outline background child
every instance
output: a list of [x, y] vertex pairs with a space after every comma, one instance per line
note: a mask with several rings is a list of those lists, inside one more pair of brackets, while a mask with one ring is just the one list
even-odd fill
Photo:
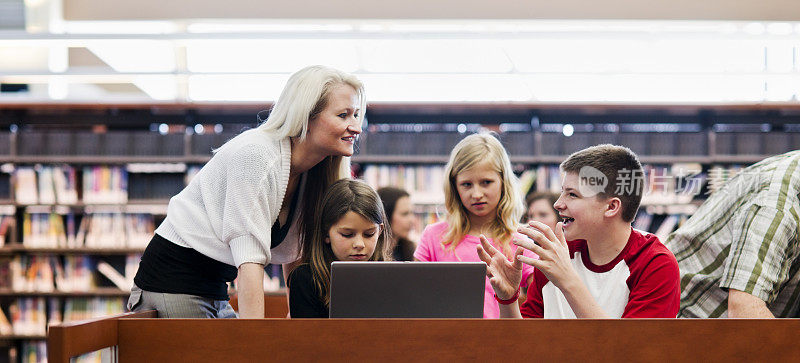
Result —
[[[507, 154], [501, 143], [490, 134], [474, 134], [465, 138], [457, 144], [451, 154], [445, 172], [447, 179], [444, 186], [445, 202], [448, 215], [445, 221], [426, 226], [414, 256], [419, 261], [480, 261], [476, 248], [481, 234], [488, 236], [489, 242], [493, 244], [509, 258], [513, 255], [511, 243], [515, 239], [527, 239], [515, 231], [524, 209], [523, 201]], [[498, 303], [494, 297], [492, 288], [487, 277], [484, 302], [484, 318], [499, 318]], [[526, 265], [520, 269], [522, 279], [517, 284], [529, 283], [533, 272], [533, 267]], [[524, 254], [533, 260], [537, 256], [527, 250]], [[517, 295], [509, 298], [517, 299]]]
[[409, 238], [415, 222], [415, 217], [409, 193], [402, 189], [394, 187], [384, 187], [376, 190], [382, 201], [389, 225], [390, 234], [392, 238], [390, 245], [393, 252], [392, 258], [397, 261], [412, 261], [414, 252], [416, 248], [416, 243]]
[[526, 206], [527, 210], [522, 222], [527, 223], [531, 221], [538, 221], [544, 223], [553, 230], [555, 230], [557, 222], [559, 222], [560, 218], [557, 211], [554, 206], [560, 195], [550, 192], [535, 192], [530, 194], [526, 198]]
[[539, 261], [517, 254], [512, 264], [485, 240], [479, 248], [481, 259], [490, 265], [487, 271], [498, 298], [505, 299], [515, 294], [523, 271], [523, 263], [536, 267], [533, 284], [528, 288], [528, 298], [520, 310], [515, 301], [500, 307], [501, 317], [590, 318], [675, 318], [679, 307], [680, 289], [677, 261], [671, 252], [653, 235], [633, 230], [631, 225], [641, 200], [643, 188], [643, 171], [636, 155], [624, 146], [599, 145], [576, 152], [561, 164], [563, 175], [561, 195], [555, 205], [562, 219], [554, 231], [541, 222], [533, 222], [519, 230], [535, 241], [519, 240], [517, 244], [539, 255]]
[[288, 279], [290, 314], [291, 318], [327, 318], [330, 299], [330, 269], [332, 261], [384, 261], [390, 254], [387, 243], [389, 236], [385, 226], [386, 218], [381, 201], [376, 192], [367, 184], [358, 180], [342, 179], [332, 184], [325, 196], [315, 218], [317, 227], [303, 246], [309, 246], [303, 253], [302, 264], [292, 271]]

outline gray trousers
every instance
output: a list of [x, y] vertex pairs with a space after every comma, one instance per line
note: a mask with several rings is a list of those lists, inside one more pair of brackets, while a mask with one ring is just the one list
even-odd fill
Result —
[[160, 293], [156, 292], [145, 291], [134, 285], [132, 288], [127, 306], [128, 310], [133, 311], [156, 310], [159, 318], [237, 318], [236, 314], [228, 301], [222, 300], [215, 300], [198, 296], [185, 294]]

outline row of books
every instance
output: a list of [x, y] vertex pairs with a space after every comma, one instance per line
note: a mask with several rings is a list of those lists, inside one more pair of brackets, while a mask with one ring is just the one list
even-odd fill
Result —
[[[542, 125], [540, 147], [544, 155], [567, 155], [590, 146], [607, 143], [627, 146], [640, 156], [659, 155], [705, 156], [709, 154], [709, 134], [700, 131], [700, 124], [668, 125], [659, 123], [619, 124], [572, 124], [574, 132], [568, 136], [564, 134], [564, 124], [546, 123]], [[482, 128], [476, 124], [371, 124], [363, 135], [361, 144], [364, 155], [447, 155], [458, 141], [467, 135]], [[768, 155], [784, 153], [798, 147], [800, 141], [795, 132], [776, 131], [766, 132], [760, 130], [756, 132], [715, 132], [716, 155]], [[519, 130], [500, 132], [500, 138], [510, 155], [534, 155], [537, 137], [530, 126], [518, 124]]]
[[[33, 167], [27, 166], [16, 167], [13, 173], [14, 194], [17, 204], [74, 204], [79, 201], [78, 192], [78, 179], [76, 169], [70, 166], [46, 166], [38, 165]], [[82, 201], [87, 204], [115, 204], [126, 203], [128, 199], [127, 188], [128, 174], [125, 168], [120, 166], [91, 166], [82, 168]]]
[[379, 165], [367, 165], [363, 171], [363, 180], [376, 189], [386, 186], [391, 186], [404, 189], [409, 192], [412, 197], [412, 202], [416, 204], [444, 204], [443, 188], [443, 184], [446, 179], [443, 165], [390, 165], [383, 164]]
[[47, 363], [46, 347], [47, 347], [46, 341], [42, 340], [35, 340], [31, 341], [23, 341], [21, 344], [20, 354], [17, 353], [16, 347], [9, 348], [9, 362], [34, 363]]
[[89, 256], [79, 255], [56, 256], [36, 255], [15, 255], [8, 264], [7, 281], [0, 281], [0, 287], [10, 287], [11, 291], [24, 292], [88, 292], [97, 288], [97, 278], [95, 271], [106, 278], [121, 290], [130, 291], [141, 258], [140, 254], [132, 254], [125, 257], [124, 271], [121, 273], [109, 263]]
[[163, 135], [156, 131], [136, 130], [95, 132], [88, 130], [66, 130], [62, 128], [53, 128], [48, 130], [27, 130], [17, 133], [17, 155], [64, 156], [88, 156], [99, 155], [122, 156], [184, 156], [185, 139], [184, 132], [171, 132]]
[[83, 297], [71, 297], [64, 299], [53, 297], [48, 298], [40, 297], [22, 297], [16, 299], [8, 306], [8, 316], [0, 308], [0, 335], [19, 335], [42, 336], [46, 335], [48, 325], [76, 321], [117, 314], [124, 312], [125, 306], [124, 298], [95, 297], [91, 298]]
[[[155, 231], [155, 222], [152, 214], [134, 213], [95, 213], [78, 216], [72, 213], [61, 215], [54, 212], [49, 213], [25, 213], [23, 219], [23, 237], [22, 242], [25, 247], [36, 248], [145, 248]], [[81, 222], [76, 226], [76, 222], [79, 218]]]
[[654, 234], [663, 242], [665, 242], [670, 233], [678, 229], [691, 215], [690, 211], [677, 211], [680, 213], [653, 213], [645, 209], [639, 211], [632, 224], [633, 228]]

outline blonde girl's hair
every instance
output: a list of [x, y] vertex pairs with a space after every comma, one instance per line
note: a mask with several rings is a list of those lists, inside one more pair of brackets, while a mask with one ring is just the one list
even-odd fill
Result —
[[385, 261], [391, 259], [390, 238], [387, 218], [380, 198], [373, 188], [360, 180], [342, 179], [333, 183], [324, 197], [320, 206], [316, 208], [314, 228], [313, 232], [302, 237], [307, 248], [303, 251], [302, 262], [309, 265], [315, 286], [320, 298], [328, 306], [330, 302], [330, 270], [331, 264], [336, 258], [330, 244], [325, 241], [332, 226], [349, 212], [354, 212], [374, 223], [382, 225], [374, 252], [368, 261]]
[[478, 133], [466, 137], [457, 144], [452, 151], [445, 169], [445, 178], [444, 189], [448, 228], [444, 234], [442, 240], [443, 247], [455, 250], [458, 244], [467, 234], [471, 227], [466, 208], [462, 205], [458, 192], [456, 181], [457, 175], [482, 163], [488, 163], [500, 176], [502, 183], [502, 190], [500, 199], [496, 210], [495, 217], [488, 226], [484, 226], [485, 233], [492, 237], [506, 255], [511, 256], [511, 242], [519, 220], [524, 212], [523, 197], [519, 189], [517, 177], [513, 173], [509, 157], [505, 149], [493, 133]]

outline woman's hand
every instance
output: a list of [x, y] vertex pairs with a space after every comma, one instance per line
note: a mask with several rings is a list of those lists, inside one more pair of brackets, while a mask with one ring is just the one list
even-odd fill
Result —
[[490, 283], [495, 292], [496, 296], [500, 299], [505, 300], [511, 299], [515, 294], [519, 288], [522, 277], [522, 263], [518, 257], [524, 252], [520, 246], [515, 253], [513, 262], [508, 260], [504, 254], [489, 243], [485, 236], [480, 235], [480, 243], [477, 247], [478, 254], [481, 260], [487, 264], [487, 275], [490, 279]]

